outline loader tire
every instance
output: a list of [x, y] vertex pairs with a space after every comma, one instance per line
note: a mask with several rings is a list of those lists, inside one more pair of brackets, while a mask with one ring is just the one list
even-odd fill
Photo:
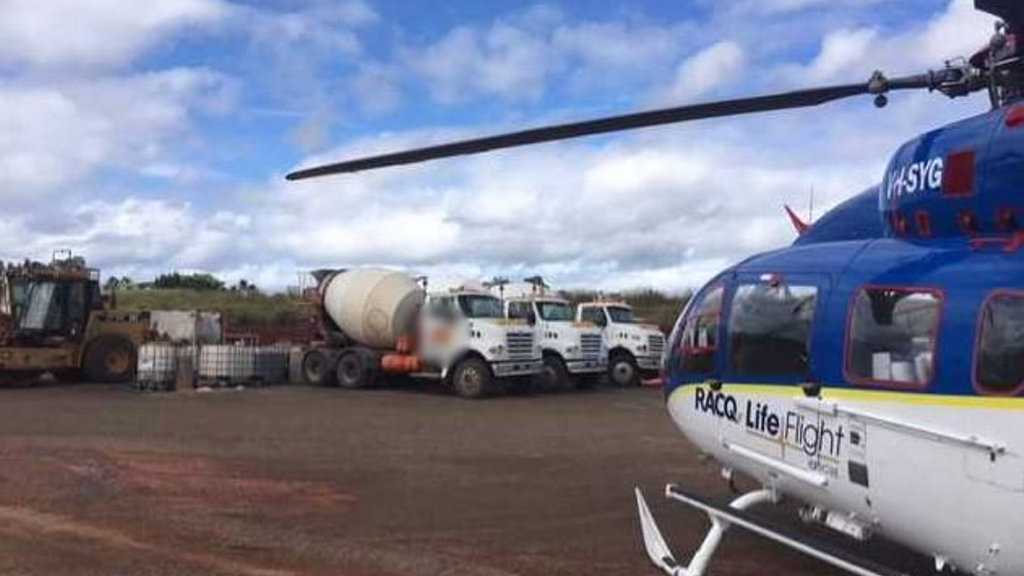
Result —
[[137, 363], [137, 350], [135, 344], [127, 338], [120, 336], [100, 336], [89, 344], [84, 357], [82, 366], [84, 375], [88, 381], [99, 383], [128, 383], [135, 377]]

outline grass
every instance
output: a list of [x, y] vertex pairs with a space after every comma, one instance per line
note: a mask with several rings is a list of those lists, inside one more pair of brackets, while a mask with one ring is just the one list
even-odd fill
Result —
[[[305, 322], [312, 313], [311, 305], [300, 298], [281, 294], [276, 295], [250, 294], [227, 291], [203, 291], [183, 289], [120, 290], [117, 294], [118, 307], [123, 309], [152, 310], [195, 310], [220, 312], [231, 326], [238, 328], [288, 326]], [[601, 296], [607, 299], [624, 300], [634, 308], [637, 317], [649, 323], [658, 325], [665, 333], [669, 332], [689, 298], [689, 294], [673, 295], [650, 289], [643, 289]], [[585, 291], [574, 291], [566, 294], [573, 303], [595, 300], [597, 293]]]
[[194, 310], [220, 312], [229, 324], [236, 327], [290, 325], [302, 322], [309, 317], [311, 311], [308, 303], [299, 298], [285, 295], [244, 294], [230, 291], [203, 291], [183, 289], [150, 289], [146, 290], [129, 290], [117, 292], [117, 308], [133, 310]]

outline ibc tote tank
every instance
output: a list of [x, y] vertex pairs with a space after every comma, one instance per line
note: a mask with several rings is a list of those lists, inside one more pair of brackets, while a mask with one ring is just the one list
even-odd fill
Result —
[[424, 299], [423, 292], [415, 281], [404, 273], [381, 269], [365, 268], [340, 272], [326, 278], [321, 288], [325, 312], [349, 338], [367, 347], [381, 349], [394, 349], [400, 335], [412, 336], [415, 332], [417, 312]]

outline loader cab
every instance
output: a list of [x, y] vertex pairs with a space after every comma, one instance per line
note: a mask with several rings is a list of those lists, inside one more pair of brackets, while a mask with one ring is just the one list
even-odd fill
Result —
[[104, 309], [98, 281], [86, 278], [62, 278], [57, 276], [33, 278], [28, 276], [11, 280], [9, 293], [15, 332], [20, 338], [35, 339], [56, 339], [78, 341], [82, 339], [92, 311]]

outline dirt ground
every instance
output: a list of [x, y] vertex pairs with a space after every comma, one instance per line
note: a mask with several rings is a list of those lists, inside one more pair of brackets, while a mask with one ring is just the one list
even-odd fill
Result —
[[[0, 575], [124, 575], [235, 574], [256, 576], [357, 575], [656, 574], [642, 552], [631, 490], [636, 483], [645, 489], [653, 509], [680, 557], [690, 552], [701, 539], [707, 520], [690, 510], [666, 504], [660, 496], [665, 481], [677, 482], [694, 491], [724, 499], [729, 496], [713, 465], [701, 463], [694, 449], [673, 430], [658, 390], [642, 389], [515, 397], [468, 403], [425, 387], [358, 392], [300, 387], [284, 387], [198, 394], [142, 394], [113, 387], [78, 385], [0, 390]], [[717, 574], [835, 574], [821, 564], [739, 532], [731, 535], [711, 570]], [[919, 560], [892, 549], [884, 554], [913, 569]]]

